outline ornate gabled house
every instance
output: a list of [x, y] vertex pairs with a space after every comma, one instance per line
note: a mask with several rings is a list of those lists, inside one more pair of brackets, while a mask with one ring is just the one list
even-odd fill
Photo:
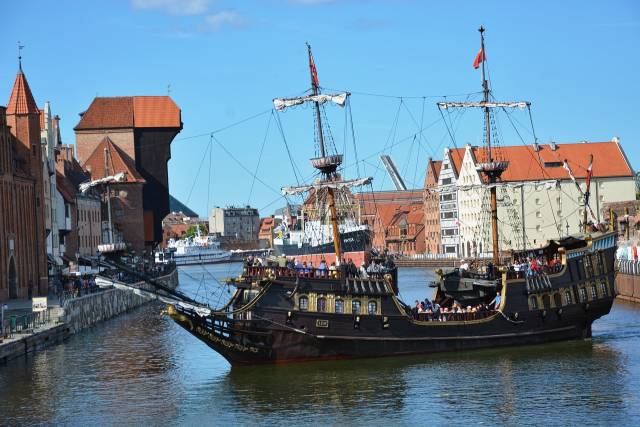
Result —
[[[109, 198], [111, 208], [110, 212], [106, 211], [102, 212], [103, 226], [103, 241], [111, 243], [128, 243], [134, 251], [140, 252], [145, 249], [145, 225], [143, 219], [143, 188], [146, 182], [138, 172], [133, 161], [129, 155], [111, 140], [109, 136], [104, 136], [89, 157], [85, 159], [83, 166], [90, 175], [91, 180], [97, 180], [105, 177], [123, 173], [124, 180], [108, 185], [109, 191], [104, 193], [105, 201], [103, 205], [107, 211], [109, 204], [105, 198]], [[110, 242], [109, 233], [111, 229], [114, 240]]]
[[441, 243], [442, 253], [460, 255], [460, 243], [458, 214], [457, 185], [464, 149], [453, 149], [445, 148], [438, 178], [440, 227], [441, 227]]
[[0, 301], [12, 298], [25, 298], [31, 295], [46, 294], [48, 284], [46, 251], [42, 154], [40, 142], [40, 113], [20, 64], [7, 107], [0, 107], [0, 212], [2, 212], [0, 224]]
[[439, 201], [439, 193], [437, 192], [438, 180], [441, 167], [442, 161], [429, 158], [428, 160], [424, 186], [424, 224], [425, 252], [432, 254], [441, 253], [441, 235]]
[[[170, 145], [173, 139], [182, 129], [181, 113], [179, 108], [169, 96], [133, 96], [131, 97], [96, 97], [81, 117], [80, 121], [75, 128], [78, 159], [83, 167], [101, 145], [104, 137], [108, 136], [114, 146], [118, 147], [119, 152], [127, 156], [127, 161], [140, 179], [136, 183], [144, 183], [141, 189], [142, 195], [141, 218], [134, 220], [138, 225], [142, 224], [143, 238], [147, 251], [163, 241], [162, 219], [170, 212], [169, 203], [169, 189], [167, 164], [171, 156]], [[121, 201], [132, 207], [136, 204], [138, 200], [128, 200], [125, 196]], [[125, 240], [140, 241], [137, 233], [131, 236], [125, 235]], [[104, 154], [97, 152], [96, 156], [102, 158]]]

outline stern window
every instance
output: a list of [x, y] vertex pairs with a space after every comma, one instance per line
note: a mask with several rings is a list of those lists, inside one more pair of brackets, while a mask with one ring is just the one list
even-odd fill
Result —
[[369, 301], [368, 304], [368, 313], [369, 315], [373, 315], [377, 314], [377, 305], [376, 301]]
[[579, 301], [582, 303], [586, 301], [587, 299], [587, 294], [585, 289], [581, 287], [579, 289]]
[[317, 311], [320, 312], [326, 312], [326, 298], [322, 297], [317, 299]]
[[571, 305], [572, 303], [572, 296], [570, 291], [568, 290], [566, 290], [564, 296], [565, 294], [565, 305]]
[[601, 282], [600, 286], [601, 288], [601, 292], [603, 297], [607, 297], [608, 295], [607, 288], [607, 284], [605, 282]]
[[308, 310], [309, 302], [308, 297], [304, 296], [300, 296], [302, 297], [299, 297], [299, 310], [302, 311], [306, 311]]
[[352, 313], [355, 314], [359, 314], [360, 312], [361, 302], [358, 300], [353, 300], [352, 303]]

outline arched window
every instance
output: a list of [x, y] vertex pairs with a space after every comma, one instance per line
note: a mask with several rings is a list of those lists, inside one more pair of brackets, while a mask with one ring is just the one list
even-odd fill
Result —
[[368, 313], [369, 315], [373, 315], [377, 314], [377, 302], [375, 301], [369, 301], [368, 304]]
[[554, 301], [556, 308], [558, 308], [562, 306], [562, 299], [560, 294], [559, 293], [555, 293], [553, 299], [554, 297]]
[[338, 313], [344, 313], [344, 301], [340, 299], [336, 299], [335, 302], [335, 312]]
[[307, 311], [309, 306], [309, 301], [307, 296], [300, 296], [299, 299], [299, 310], [302, 311]]
[[355, 314], [360, 314], [360, 312], [361, 302], [358, 300], [353, 300], [352, 303], [352, 313]]
[[564, 296], [565, 294], [565, 305], [570, 305], [573, 303], [572, 300], [572, 295], [570, 290], [566, 290]]
[[538, 302], [536, 297], [535, 296], [531, 296], [530, 299], [530, 309], [534, 310], [538, 309]]
[[327, 303], [326, 298], [322, 297], [321, 297], [317, 299], [317, 312], [326, 312], [327, 310]]

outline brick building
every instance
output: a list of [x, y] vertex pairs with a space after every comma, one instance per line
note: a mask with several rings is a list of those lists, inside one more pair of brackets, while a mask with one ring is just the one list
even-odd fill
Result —
[[92, 181], [120, 173], [124, 173], [124, 179], [117, 183], [108, 185], [109, 191], [104, 194], [105, 199], [103, 204], [104, 210], [101, 216], [104, 223], [102, 227], [103, 232], [102, 241], [109, 242], [108, 206], [106, 198], [110, 198], [111, 210], [111, 225], [114, 239], [112, 243], [129, 243], [132, 249], [140, 252], [145, 249], [145, 227], [143, 211], [143, 189], [146, 182], [138, 172], [131, 158], [107, 136], [103, 136], [102, 140], [85, 160], [83, 164]]
[[[126, 185], [129, 196], [117, 197], [121, 212], [126, 211], [138, 215], [137, 204], [140, 196], [142, 201], [142, 217], [131, 220], [142, 227], [130, 237], [125, 233], [125, 240], [139, 242], [139, 231], [143, 231], [142, 238], [148, 249], [163, 241], [162, 220], [170, 212], [167, 163], [171, 156], [170, 145], [173, 139], [182, 129], [181, 113], [179, 108], [169, 96], [134, 96], [132, 97], [96, 97], [81, 117], [80, 121], [75, 128], [78, 159], [84, 167], [89, 159], [102, 145], [106, 135], [113, 146], [118, 147], [118, 156], [130, 163], [127, 168], [136, 171], [137, 176], [134, 181], [142, 186]], [[103, 152], [96, 155], [103, 159]]]
[[385, 230], [385, 248], [390, 252], [396, 254], [408, 255], [421, 254], [425, 252], [425, 244], [424, 233], [425, 227], [423, 205], [410, 205], [408, 206], [400, 206], [393, 215]]
[[[387, 240], [390, 238], [390, 227], [397, 213], [401, 210], [408, 210], [413, 211], [416, 207], [422, 209], [423, 203], [423, 190], [406, 190], [404, 191], [388, 191], [356, 193], [354, 197], [360, 206], [360, 222], [369, 226], [372, 231], [372, 243], [373, 247], [379, 250], [392, 250]], [[397, 250], [397, 244], [392, 248]], [[420, 242], [419, 247], [425, 246]], [[424, 231], [424, 224], [422, 224], [422, 231]]]
[[45, 234], [44, 197], [42, 153], [40, 142], [40, 113], [20, 64], [7, 107], [0, 107], [0, 212], [2, 213], [0, 223], [0, 301], [12, 298], [26, 298], [31, 291], [32, 295], [46, 294], [48, 282]]
[[430, 157], [427, 164], [427, 169], [425, 177], [424, 190], [424, 224], [425, 252], [433, 254], [437, 253], [441, 253], [441, 239], [440, 212], [439, 208], [440, 204], [439, 192], [433, 191], [437, 188], [442, 161], [435, 161]]

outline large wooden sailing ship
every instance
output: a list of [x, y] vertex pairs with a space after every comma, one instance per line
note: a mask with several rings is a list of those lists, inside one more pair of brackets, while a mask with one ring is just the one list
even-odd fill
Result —
[[[215, 309], [174, 292], [164, 294], [163, 299], [169, 303], [167, 312], [175, 322], [223, 356], [233, 365], [240, 365], [328, 359], [389, 356], [531, 344], [590, 337], [592, 322], [610, 311], [614, 297], [616, 233], [611, 229], [588, 233], [585, 224], [585, 233], [550, 241], [543, 247], [513, 253], [507, 261], [499, 257], [496, 185], [508, 164], [494, 158], [488, 130], [486, 136], [487, 155], [479, 170], [487, 177], [491, 204], [491, 221], [493, 233], [493, 267], [482, 271], [442, 271], [433, 307], [424, 312], [417, 312], [399, 299], [396, 267], [384, 260], [378, 260], [376, 272], [360, 275], [343, 264], [335, 270], [296, 269], [274, 266], [245, 266], [240, 277], [231, 281], [237, 291], [223, 308]], [[320, 151], [320, 156], [311, 162], [322, 172], [322, 178], [305, 189], [325, 192], [328, 199], [335, 256], [340, 261], [342, 252], [333, 193], [362, 181], [344, 181], [335, 173], [342, 157]], [[488, 84], [484, 76], [484, 33], [480, 28], [484, 97], [481, 102], [441, 104], [441, 108], [472, 107], [483, 108], [488, 127], [491, 108], [518, 105], [490, 101]], [[508, 268], [507, 263], [515, 263], [528, 257], [544, 260], [545, 266], [524, 272]], [[314, 92], [310, 102], [325, 102]], [[285, 190], [291, 192], [305, 190], [298, 187]]]

